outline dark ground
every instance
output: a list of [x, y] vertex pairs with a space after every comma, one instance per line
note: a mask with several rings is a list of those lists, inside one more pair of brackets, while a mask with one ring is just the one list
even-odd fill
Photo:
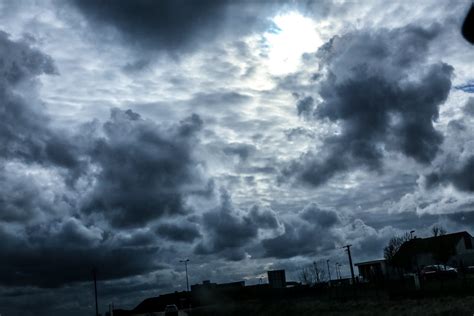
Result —
[[447, 315], [466, 315], [470, 316], [474, 315], [474, 296], [467, 297], [446, 297], [415, 299], [385, 300], [373, 300], [363, 299], [352, 301], [323, 301], [307, 299], [284, 300], [270, 303], [253, 302], [251, 301], [239, 304], [229, 304], [217, 307], [215, 306], [201, 307], [188, 312], [188, 315], [197, 316], [212, 316], [223, 315], [227, 316], [242, 315], [260, 315], [264, 316], [293, 315], [379, 315], [387, 316], [396, 315], [422, 315], [420, 316]]

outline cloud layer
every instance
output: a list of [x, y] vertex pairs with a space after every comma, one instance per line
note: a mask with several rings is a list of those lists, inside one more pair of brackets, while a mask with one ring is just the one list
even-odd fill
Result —
[[[314, 120], [327, 120], [338, 125], [338, 133], [327, 137], [318, 153], [310, 151], [286, 170], [286, 174], [295, 174], [301, 181], [317, 186], [325, 183], [336, 174], [356, 168], [381, 169], [385, 153], [392, 151], [399, 152], [421, 163], [426, 164], [433, 160], [443, 139], [442, 134], [434, 128], [434, 123], [439, 115], [439, 108], [446, 100], [450, 90], [453, 67], [444, 63], [431, 63], [426, 60], [430, 42], [437, 37], [440, 28], [435, 25], [428, 29], [424, 29], [417, 26], [410, 25], [405, 27], [391, 30], [384, 29], [373, 31], [358, 31], [334, 37], [318, 51], [317, 56], [321, 65], [321, 72], [325, 77], [318, 82], [318, 93], [321, 101], [313, 112]], [[310, 106], [312, 98], [308, 97], [298, 102], [298, 113], [311, 111]]]

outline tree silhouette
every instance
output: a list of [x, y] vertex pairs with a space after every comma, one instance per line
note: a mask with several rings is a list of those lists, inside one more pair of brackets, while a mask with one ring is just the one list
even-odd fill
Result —
[[384, 253], [384, 257], [387, 261], [390, 264], [394, 265], [395, 263], [393, 259], [394, 259], [395, 255], [403, 244], [408, 241], [412, 239], [411, 234], [408, 232], [401, 236], [395, 236], [390, 239], [388, 245], [383, 249]]
[[434, 225], [431, 230], [434, 237], [436, 237], [441, 236], [446, 234], [446, 231], [442, 226], [438, 225]]

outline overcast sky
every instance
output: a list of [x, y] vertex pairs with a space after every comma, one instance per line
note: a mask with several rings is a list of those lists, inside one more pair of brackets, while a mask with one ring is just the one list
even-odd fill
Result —
[[344, 275], [348, 275], [347, 257], [340, 247], [351, 242], [355, 262], [383, 257], [382, 249], [390, 237], [415, 229], [417, 237], [429, 236], [432, 225], [442, 225], [449, 233], [465, 229], [474, 234], [474, 47], [461, 37], [460, 28], [471, 1], [243, 1], [106, 1], [0, 0], [0, 311], [1, 315], [87, 315], [94, 311], [90, 268], [98, 267], [101, 310], [113, 302], [117, 308], [131, 308], [147, 297], [186, 289], [184, 267], [178, 260], [188, 258], [191, 285], [207, 279], [219, 282], [245, 280], [248, 284], [257, 283], [268, 269], [285, 268], [289, 279], [297, 280], [298, 269], [314, 261], [342, 262]]

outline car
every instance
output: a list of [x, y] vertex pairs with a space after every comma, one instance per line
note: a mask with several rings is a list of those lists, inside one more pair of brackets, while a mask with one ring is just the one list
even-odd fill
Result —
[[178, 308], [175, 304], [171, 304], [166, 306], [164, 312], [165, 312], [165, 316], [178, 316]]
[[420, 272], [421, 277], [425, 280], [444, 279], [446, 279], [457, 278], [458, 274], [458, 273], [457, 269], [449, 266], [441, 265], [429, 265], [424, 267], [423, 267]]

